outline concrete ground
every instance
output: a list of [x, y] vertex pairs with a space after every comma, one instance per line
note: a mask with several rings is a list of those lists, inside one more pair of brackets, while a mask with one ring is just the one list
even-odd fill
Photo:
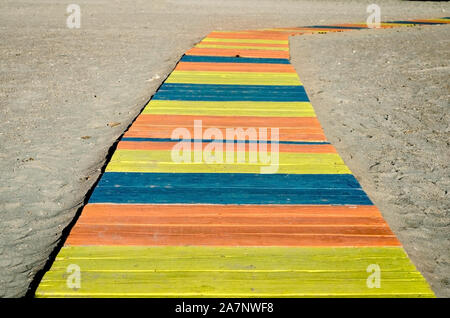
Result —
[[[5, 0], [0, 3], [0, 176], [0, 297], [16, 297], [25, 295], [37, 272], [42, 269], [61, 238], [63, 229], [71, 222], [98, 178], [110, 149], [171, 71], [182, 54], [212, 30], [231, 30], [354, 22], [363, 22], [367, 19], [366, 7], [372, 1], [316, 0], [307, 1], [229, 0], [180, 0], [130, 1], [94, 0], [75, 1]], [[438, 296], [450, 296], [449, 275], [448, 158], [448, 124], [449, 26], [436, 26], [401, 30], [380, 30], [297, 37], [291, 43], [292, 59], [329, 137], [380, 209], [418, 268], [425, 276]], [[450, 4], [443, 2], [379, 1], [383, 20], [449, 16]], [[81, 6], [81, 29], [66, 28], [66, 6], [74, 2]]]

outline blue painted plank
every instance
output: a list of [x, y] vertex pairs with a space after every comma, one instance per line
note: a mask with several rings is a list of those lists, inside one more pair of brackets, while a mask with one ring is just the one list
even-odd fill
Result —
[[348, 174], [342, 175], [302, 175], [280, 174], [269, 175], [255, 174], [245, 174], [183, 173], [134, 173], [106, 172], [101, 179], [89, 201], [91, 203], [131, 203], [154, 204], [166, 203], [227, 204], [331, 204], [372, 205], [372, 203], [353, 176]]
[[89, 201], [91, 203], [139, 204], [249, 204], [256, 205], [279, 204], [339, 205], [372, 205], [372, 203], [361, 189], [348, 190], [334, 189], [267, 189], [235, 188], [162, 188], [124, 187], [106, 187], [108, 188], [97, 187]]
[[262, 174], [240, 173], [150, 173], [128, 172], [105, 172], [100, 181], [97, 187], [178, 187], [201, 188], [261, 188], [265, 189], [269, 188], [278, 189], [361, 189], [361, 187], [353, 175], [349, 174]]
[[204, 84], [185, 84], [165, 83], [158, 91], [153, 98], [155, 100], [188, 100], [203, 101], [265, 101], [308, 102], [309, 99], [303, 86], [248, 85], [226, 85]]
[[181, 60], [183, 62], [199, 62], [222, 63], [252, 63], [275, 64], [290, 64], [290, 61], [288, 59], [270, 58], [256, 58], [234, 57], [207, 56], [184, 55]]
[[164, 100], [195, 101], [252, 101], [281, 102], [309, 102], [308, 96], [298, 97], [281, 97], [276, 95], [266, 96], [257, 96], [259, 97], [245, 95], [247, 96], [227, 96], [222, 93], [217, 95], [211, 96], [205, 96], [203, 95], [199, 96], [177, 95], [167, 95], [159, 94], [154, 100]]
[[157, 204], [167, 203], [174, 204], [178, 203], [193, 204], [325, 204], [348, 205], [373, 205], [353, 175], [302, 175], [280, 174], [269, 175], [259, 174], [229, 174], [187, 173], [183, 174], [167, 173], [128, 173], [106, 172], [101, 179], [89, 201], [91, 203], [106, 203]]

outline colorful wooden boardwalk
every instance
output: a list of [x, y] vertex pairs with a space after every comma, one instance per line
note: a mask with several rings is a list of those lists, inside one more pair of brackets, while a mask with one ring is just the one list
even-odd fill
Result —
[[[186, 54], [121, 140], [99, 183], [51, 268], [44, 276], [35, 295], [39, 297], [390, 297], [432, 297], [433, 293], [422, 276], [415, 268], [385, 221], [325, 136], [298, 76], [289, 61], [288, 36], [297, 34], [345, 31], [365, 28], [365, 24], [342, 24], [342, 25], [232, 32], [212, 32]], [[234, 151], [233, 156], [244, 153], [244, 162], [206, 162], [202, 154], [223, 137]], [[227, 128], [278, 128], [278, 143], [274, 131], [268, 130], [267, 144], [236, 136], [226, 139]], [[269, 162], [248, 162], [256, 147], [266, 146], [269, 153], [276, 148], [278, 164], [276, 173], [260, 173]], [[191, 162], [174, 162], [171, 152], [176, 144], [193, 147]], [[449, 18], [433, 20], [399, 21], [381, 24], [383, 28], [406, 25], [449, 23]], [[80, 269], [80, 285], [76, 288], [67, 283], [72, 263]], [[192, 136], [181, 143], [172, 139], [175, 128], [182, 128]], [[374, 267], [380, 269], [380, 285], [374, 287], [367, 283]], [[220, 154], [219, 148], [214, 148], [214, 154]], [[199, 135], [199, 120], [203, 126]]]

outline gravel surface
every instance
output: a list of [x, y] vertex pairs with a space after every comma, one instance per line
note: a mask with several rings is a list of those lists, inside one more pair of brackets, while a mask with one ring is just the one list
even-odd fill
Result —
[[[182, 54], [212, 30], [232, 30], [365, 21], [367, 1], [334, 1], [202, 0], [156, 1], [134, 0], [127, 1], [99, 0], [69, 1], [33, 0], [2, 0], [0, 6], [0, 211], [0, 297], [16, 297], [25, 295], [37, 272], [42, 269], [61, 240], [63, 230], [73, 220], [99, 176], [111, 148], [173, 68]], [[445, 240], [438, 242], [439, 235], [445, 235], [445, 219], [441, 217], [445, 203], [441, 189], [448, 180], [444, 168], [448, 144], [439, 143], [448, 131], [448, 112], [445, 97], [448, 92], [448, 64], [440, 65], [448, 59], [448, 28], [436, 27], [436, 31], [408, 30], [393, 34], [389, 47], [374, 38], [361, 38], [367, 46], [356, 45], [357, 53], [348, 55], [349, 43], [360, 41], [352, 35], [319, 35], [308, 38], [309, 49], [323, 48], [320, 52], [308, 51], [307, 43], [295, 40], [292, 53], [301, 76], [313, 94], [313, 102], [332, 141], [343, 140], [337, 144], [341, 153], [381, 209], [419, 267], [426, 275], [439, 295], [448, 295], [448, 252], [441, 255]], [[450, 9], [449, 3], [380, 1], [383, 20], [447, 16]], [[366, 91], [380, 100], [364, 104], [385, 109], [390, 119], [352, 122], [342, 120], [353, 101], [364, 99]], [[365, 62], [378, 46], [386, 52], [386, 59], [391, 59], [389, 71], [400, 75], [386, 85], [368, 80], [372, 76], [384, 77], [384, 69], [375, 69], [374, 61]], [[74, 1], [81, 7], [81, 29], [66, 28], [66, 6]], [[331, 93], [333, 82], [345, 79], [354, 83], [337, 97]], [[441, 42], [439, 50], [430, 49], [437, 43], [414, 41], [427, 31]], [[351, 116], [376, 117], [372, 107], [358, 106]], [[396, 87], [403, 90], [402, 97], [383, 97]], [[343, 101], [338, 111], [328, 112], [329, 102], [335, 107], [335, 97]], [[410, 45], [396, 43], [395, 34], [403, 34]], [[373, 139], [361, 132], [360, 123], [365, 124]], [[389, 138], [389, 142], [378, 146], [374, 140]], [[404, 108], [405, 102], [413, 100], [407, 107], [418, 108], [418, 112]], [[404, 156], [396, 155], [400, 145], [405, 148]], [[352, 145], [361, 145], [367, 143], [364, 149], [354, 149]], [[416, 153], [421, 153], [420, 160], [411, 161]], [[430, 193], [422, 191], [424, 186], [432, 189]], [[377, 34], [393, 32], [380, 29]], [[330, 60], [320, 61], [321, 54]], [[369, 161], [372, 169], [364, 170]], [[329, 100], [316, 100], [329, 95]], [[386, 201], [384, 191], [390, 189]], [[340, 47], [344, 56], [336, 53]], [[414, 246], [412, 240], [423, 243]], [[396, 120], [397, 128], [389, 122]], [[411, 127], [411, 133], [402, 133]], [[393, 63], [396, 57], [401, 64]], [[425, 112], [428, 106], [434, 111]], [[374, 157], [367, 158], [372, 151]]]

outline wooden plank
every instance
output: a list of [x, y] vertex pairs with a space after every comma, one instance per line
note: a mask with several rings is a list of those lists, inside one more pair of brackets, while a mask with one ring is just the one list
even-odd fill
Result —
[[201, 84], [220, 84], [243, 85], [286, 85], [291, 86], [298, 85], [298, 86], [302, 85], [296, 73], [289, 73], [283, 72], [279, 73], [271, 72], [230, 72], [208, 71], [179, 71], [175, 70], [170, 74], [165, 83]]
[[[125, 140], [131, 138], [135, 139], [131, 141], [160, 141], [171, 142], [173, 131], [177, 128], [183, 127], [190, 131], [192, 139], [198, 136], [192, 131], [196, 120], [201, 122], [202, 132], [200, 139], [203, 139], [203, 132], [210, 128], [216, 128], [222, 131], [223, 139], [226, 139], [226, 129], [240, 127], [245, 130], [251, 127], [255, 128], [258, 135], [260, 128], [267, 128], [267, 137], [270, 142], [271, 130], [272, 126], [279, 128], [280, 151], [284, 152], [290, 149], [296, 153], [299, 149], [329, 152], [335, 152], [334, 148], [330, 146], [320, 145], [325, 147], [317, 147], [307, 140], [320, 141], [325, 141], [325, 135], [316, 117], [277, 117], [235, 116], [169, 115], [156, 115], [142, 113], [124, 135]], [[279, 104], [265, 106], [268, 108], [272, 107], [276, 108]], [[214, 103], [209, 103], [208, 105], [219, 106]], [[186, 108], [194, 103], [187, 103]], [[309, 149], [305, 146], [314, 146]], [[294, 144], [292, 147], [286, 144]], [[302, 147], [295, 147], [296, 144]], [[156, 109], [150, 105], [151, 109]], [[237, 136], [233, 136], [235, 140]], [[304, 145], [299, 145], [304, 142]]]
[[266, 49], [275, 48], [285, 48], [286, 50], [290, 47], [289, 46], [288, 42], [278, 43], [260, 43], [240, 41], [239, 42], [221, 41], [221, 39], [216, 39], [215, 41], [207, 40], [209, 38], [205, 38], [195, 46], [198, 47], [207, 47], [206, 45], [210, 46], [214, 46], [219, 45], [224, 47], [243, 48], [247, 48], [251, 47], [256, 49], [257, 48], [268, 48]]
[[130, 187], [159, 188], [188, 187], [192, 189], [217, 188], [262, 189], [287, 189], [291, 190], [300, 189], [332, 189], [339, 190], [348, 189], [362, 191], [361, 186], [353, 175], [349, 174], [318, 174], [314, 175], [308, 174], [304, 175], [288, 174], [235, 174], [231, 173], [225, 174], [206, 174], [202, 173], [186, 174], [158, 173], [128, 173], [106, 172], [97, 185], [98, 188], [109, 187], [109, 188]]
[[355, 246], [400, 245], [375, 207], [371, 206], [356, 206], [352, 207], [326, 206], [319, 207], [307, 206], [294, 206], [290, 208], [282, 206], [255, 206], [163, 205], [133, 205], [89, 204], [86, 208], [69, 237], [66, 245], [204, 245], [244, 246], [246, 245], [271, 246], [280, 244], [297, 246], [308, 245], [322, 245], [325, 241], [329, 247], [330, 240], [336, 246]]
[[257, 101], [280, 102], [309, 102], [308, 96], [302, 85], [265, 85], [237, 84], [186, 83], [164, 83], [153, 97], [153, 100], [173, 100], [196, 101], [215, 101], [219, 102], [224, 101]]
[[85, 223], [126, 223], [143, 224], [147, 223], [176, 224], [314, 224], [331, 225], [335, 224], [382, 225], [386, 223], [378, 209], [372, 205], [347, 206], [325, 205], [318, 206], [314, 205], [266, 205], [262, 206], [248, 205], [176, 205], [122, 204], [123, 205], [100, 203], [94, 204], [90, 203], [84, 208], [79, 220]]
[[[226, 164], [212, 163], [208, 164], [204, 163], [180, 163], [172, 161], [171, 151], [120, 150], [116, 150], [105, 171], [128, 172], [161, 172], [192, 173], [196, 172], [203, 173], [261, 173], [261, 167], [269, 166], [268, 164], [258, 163], [249, 163], [248, 154], [246, 152], [245, 162], [241, 163], [237, 163], [237, 158], [234, 159], [234, 163]], [[318, 153], [311, 154], [307, 153], [280, 153], [278, 173], [307, 174], [340, 174], [351, 173], [338, 154]], [[191, 161], [194, 155], [194, 150], [191, 153]], [[237, 156], [237, 150], [234, 155]]]
[[175, 69], [177, 71], [206, 71], [239, 72], [278, 72], [295, 73], [295, 70], [292, 65], [286, 64], [269, 64], [247, 63], [218, 63], [196, 62], [180, 62]]
[[[148, 126], [157, 127], [162, 126], [166, 127], [170, 126], [177, 127], [188, 127], [193, 126], [195, 120], [202, 120], [202, 127], [232, 128], [241, 127], [268, 127], [291, 128], [309, 127], [312, 128], [322, 128], [316, 117], [277, 117], [237, 116], [209, 116], [175, 115], [162, 115], [140, 114], [130, 128], [137, 126]], [[298, 108], [305, 106], [301, 103], [293, 103], [293, 105], [288, 107], [291, 103], [268, 103], [257, 103], [257, 105], [267, 109], [280, 108]], [[229, 102], [225, 104], [235, 108], [239, 107], [242, 103]], [[178, 104], [183, 104], [187, 109], [195, 103], [186, 102], [178, 102]], [[216, 103], [206, 102], [201, 105], [215, 105]], [[244, 103], [248, 107], [252, 107], [252, 102]], [[311, 107], [308, 102], [306, 107]]]
[[[320, 127], [308, 127], [290, 128], [276, 127], [280, 131], [279, 135], [279, 139], [287, 141], [292, 140], [302, 140], [297, 138], [293, 138], [290, 136], [295, 136], [299, 134], [322, 134], [322, 131]], [[155, 136], [150, 136], [147, 138], [170, 138], [175, 128], [172, 126], [165, 127], [165, 126], [154, 127], [148, 126], [136, 126], [138, 127], [129, 130], [129, 135], [131, 135], [131, 132], [151, 134]], [[225, 128], [213, 127], [209, 127], [212, 128], [216, 128], [217, 134], [220, 130], [222, 136], [221, 140], [226, 138], [226, 131], [231, 129], [232, 132], [237, 129], [230, 127]], [[241, 129], [247, 130], [251, 128], [255, 131], [255, 139], [253, 140], [258, 140], [259, 128], [257, 127], [246, 127]], [[260, 140], [270, 140], [271, 136], [271, 127], [262, 127], [267, 129], [266, 138]], [[195, 127], [191, 124], [192, 125], [183, 128], [190, 132], [190, 136], [194, 136], [194, 131]], [[208, 129], [208, 125], [207, 127], [202, 126], [203, 131], [204, 130]], [[218, 139], [217, 135], [215, 139]]]
[[224, 63], [254, 63], [258, 64], [262, 63], [267, 64], [290, 64], [289, 59], [275, 58], [247, 58], [243, 57], [223, 56], [204, 56], [188, 55], [184, 55], [180, 61], [187, 62], [201, 62]]
[[[127, 246], [70, 246], [62, 249], [51, 269], [45, 276], [36, 293], [37, 297], [434, 297], [422, 276], [415, 269], [402, 249], [398, 247], [333, 248], [239, 247], [149, 247]], [[81, 288], [76, 290], [69, 288], [66, 282], [68, 276], [67, 267], [71, 264], [77, 264], [81, 270]], [[366, 270], [370, 264], [377, 264], [381, 270], [381, 288], [368, 288], [366, 282], [369, 274]]]
[[[220, 92], [228, 94], [258, 94], [262, 95], [266, 93], [289, 95], [305, 95], [305, 91], [303, 85], [279, 85], [271, 84], [273, 85], [229, 84], [220, 84], [216, 83], [206, 84], [184, 83], [164, 83], [157, 92], [182, 92], [201, 93], [205, 92], [209, 93], [212, 92]], [[236, 73], [230, 73], [230, 76], [236, 76]], [[205, 72], [203, 73], [207, 75], [211, 73]], [[292, 74], [284, 74], [290, 76]], [[255, 75], [250, 73], [249, 75]]]
[[218, 56], [222, 56], [245, 57], [270, 58], [279, 58], [288, 59], [290, 54], [286, 51], [276, 51], [248, 49], [230, 49], [202, 48], [198, 48], [194, 47], [186, 52], [186, 55], [197, 55]]
[[159, 100], [151, 99], [141, 114], [162, 115], [221, 116], [270, 117], [315, 117], [315, 112], [310, 102], [268, 102], [264, 101], [260, 102], [250, 101], [205, 101], [173, 100]]
[[448, 19], [416, 19], [412, 21], [419, 22], [427, 22], [439, 24], [446, 24], [450, 23], [450, 20]]
[[232, 43], [246, 43], [265, 44], [269, 44], [273, 45], [275, 44], [288, 45], [289, 41], [287, 40], [275, 40], [255, 39], [251, 39], [231, 38], [216, 38], [208, 36], [203, 39], [202, 42], [211, 42]]
[[368, 198], [363, 191], [358, 190], [302, 189], [291, 190], [281, 189], [269, 189], [227, 188], [214, 189], [210, 190], [202, 188], [196, 188], [192, 189], [180, 187], [157, 188], [123, 187], [116, 188], [97, 188], [90, 199], [90, 203], [143, 204], [252, 204], [257, 205], [280, 204], [314, 204], [318, 205], [329, 204], [354, 205], [371, 205], [372, 203]]
[[[132, 150], [172, 150], [178, 142], [160, 142], [132, 141], [122, 141], [118, 143], [117, 149]], [[279, 152], [287, 152], [310, 153], [336, 153], [336, 149], [332, 145], [326, 144], [317, 145], [287, 144], [279, 144]], [[205, 150], [209, 143], [204, 141], [202, 144], [202, 149]], [[245, 146], [246, 151], [251, 151], [249, 145]]]
[[356, 180], [352, 175], [302, 175], [260, 174], [232, 174], [228, 173], [224, 175], [207, 173], [171, 174], [173, 173], [116, 173], [108, 172], [103, 177], [90, 199], [91, 203], [107, 202], [112, 203], [149, 203], [154, 204], [163, 203], [178, 204], [182, 203], [197, 204], [334, 204], [371, 205], [372, 204]]
[[245, 45], [241, 44], [234, 44], [230, 43], [226, 44], [220, 44], [212, 42], [206, 43], [201, 43], [201, 42], [194, 47], [196, 48], [207, 48], [228, 49], [235, 49], [254, 50], [258, 50], [279, 51], [286, 51], [286, 53], [289, 49], [288, 46], [272, 46], [274, 45], [269, 46], [265, 46], [254, 44], [249, 44]]
[[288, 36], [284, 35], [274, 34], [276, 35], [270, 34], [270, 35], [259, 32], [233, 32], [215, 31], [217, 32], [212, 32], [208, 34], [207, 38], [230, 39], [250, 39], [269, 40], [284, 41], [288, 41]]
[[[312, 140], [316, 141], [325, 139], [325, 137], [320, 129], [314, 128], [301, 128], [297, 129], [281, 128], [278, 135], [281, 140], [290, 141], [305, 141]], [[171, 127], [159, 127], [155, 129], [149, 128], [143, 128], [138, 127], [129, 130], [125, 136], [128, 137], [161, 138], [171, 138], [173, 132], [175, 128]], [[217, 128], [217, 132], [221, 131], [222, 137], [219, 136], [218, 139], [225, 139], [227, 134], [226, 133], [226, 128], [221, 129]], [[267, 130], [267, 136], [263, 136], [265, 137], [260, 140], [270, 140], [271, 136], [271, 130], [269, 127]], [[195, 128], [191, 127], [185, 127], [183, 128], [190, 132], [190, 136], [195, 136], [194, 132]], [[258, 130], [257, 129], [255, 134], [258, 134]], [[256, 137], [257, 139], [259, 135], [257, 135]], [[237, 139], [236, 137], [233, 139]]]
[[249, 226], [241, 225], [237, 226], [187, 225], [182, 226], [140, 225], [126, 225], [96, 224], [90, 225], [79, 223], [66, 242], [67, 245], [80, 245], [84, 246], [92, 245], [137, 246], [263, 246], [353, 246], [401, 246], [394, 234], [389, 234], [389, 229], [385, 227], [354, 226], [327, 226], [323, 227], [315, 226]]

